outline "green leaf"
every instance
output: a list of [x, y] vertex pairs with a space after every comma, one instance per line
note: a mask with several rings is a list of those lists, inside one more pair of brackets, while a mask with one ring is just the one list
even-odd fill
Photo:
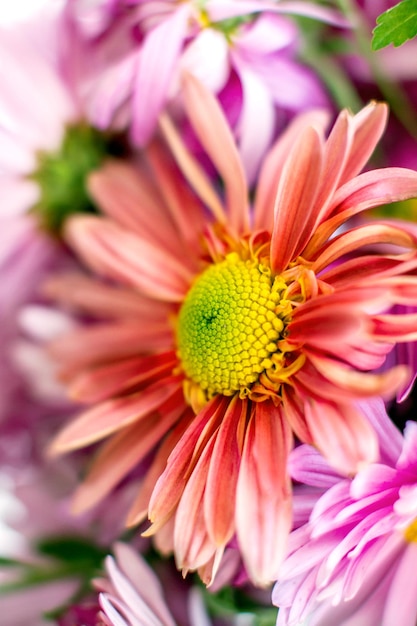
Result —
[[403, 1], [379, 15], [376, 21], [377, 25], [373, 31], [372, 50], [378, 50], [392, 44], [397, 47], [417, 35], [417, 0], [401, 0]]
[[106, 550], [93, 544], [89, 539], [77, 536], [54, 536], [38, 540], [36, 547], [39, 553], [67, 563], [78, 564], [82, 563], [93, 568], [100, 566], [107, 553]]

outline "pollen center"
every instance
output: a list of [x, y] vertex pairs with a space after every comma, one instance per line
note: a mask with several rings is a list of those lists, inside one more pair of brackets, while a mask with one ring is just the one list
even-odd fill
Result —
[[179, 314], [177, 340], [182, 367], [187, 377], [199, 385], [207, 397], [217, 394], [231, 395], [249, 388], [264, 370], [272, 366], [270, 358], [277, 349], [277, 343], [285, 325], [275, 311], [285, 285], [282, 281], [272, 278], [270, 270], [256, 259], [242, 260], [237, 253], [230, 253], [223, 262], [212, 265], [201, 274], [187, 295]]

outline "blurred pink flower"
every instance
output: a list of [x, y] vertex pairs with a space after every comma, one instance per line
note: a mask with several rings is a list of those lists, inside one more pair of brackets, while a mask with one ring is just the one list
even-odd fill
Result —
[[[57, 277], [46, 286], [51, 297], [106, 320], [57, 340], [50, 348], [62, 365], [62, 375], [73, 398], [92, 405], [60, 432], [51, 445], [51, 454], [61, 454], [107, 438], [76, 495], [74, 509], [81, 512], [101, 499], [148, 454], [159, 447], [128, 518], [133, 525], [148, 515], [153, 524], [148, 533], [157, 532], [165, 551], [174, 550], [180, 569], [199, 569], [206, 581], [212, 580], [225, 546], [236, 535], [251, 580], [263, 585], [276, 575], [291, 524], [291, 492], [286, 463], [295, 433], [302, 441], [315, 444], [338, 469], [349, 474], [377, 457], [376, 433], [353, 401], [368, 397], [393, 394], [409, 375], [404, 367], [394, 368], [384, 374], [374, 373], [396, 342], [415, 339], [415, 317], [384, 315], [394, 303], [417, 300], [416, 239], [409, 228], [380, 221], [334, 234], [345, 221], [363, 210], [388, 201], [417, 195], [417, 172], [392, 168], [359, 174], [385, 127], [387, 108], [374, 102], [355, 116], [342, 111], [327, 140], [324, 133], [326, 117], [318, 111], [298, 118], [268, 155], [262, 169], [253, 211], [249, 208], [247, 182], [229, 127], [214, 97], [190, 74], [183, 85], [188, 111], [196, 133], [226, 185], [224, 204], [166, 117], [162, 123], [178, 163], [200, 198], [194, 196], [159, 143], [150, 146], [145, 169], [136, 173], [120, 164], [110, 164], [91, 178], [90, 190], [108, 217], [77, 217], [67, 221], [66, 241], [94, 273], [106, 279]], [[363, 254], [363, 247], [388, 242], [401, 246], [400, 254]]]
[[[109, 626], [153, 626], [157, 624], [161, 626], [177, 626], [175, 621], [165, 602], [163, 588], [156, 575], [144, 559], [126, 544], [118, 543], [114, 549], [116, 559], [109, 555], [106, 560], [106, 567], [108, 579], [96, 580], [96, 586], [101, 592], [99, 598], [102, 611], [101, 616], [104, 623]], [[184, 583], [183, 601], [188, 603], [185, 625], [194, 626], [210, 626], [211, 622], [205, 610], [200, 591], [196, 588], [186, 588]], [[169, 589], [165, 589], [165, 593], [169, 593]]]
[[[408, 421], [403, 439], [391, 424], [388, 430], [393, 440], [386, 439], [386, 462], [371, 465], [359, 472], [354, 479], [337, 481], [318, 501], [307, 524], [291, 533], [289, 553], [284, 562], [273, 595], [273, 601], [279, 608], [277, 626], [296, 626], [307, 623], [311, 626], [390, 626], [395, 623], [404, 626], [414, 626], [417, 619], [417, 587], [414, 574], [417, 555], [417, 423]], [[304, 462], [310, 462], [314, 453], [303, 459], [305, 449], [300, 451], [297, 463], [304, 475], [316, 473], [314, 480], [328, 480], [325, 464], [309, 469]]]
[[154, 131], [160, 114], [168, 101], [181, 97], [179, 86], [181, 71], [185, 69], [192, 73], [214, 93], [222, 95], [223, 105], [235, 131], [243, 164], [249, 179], [252, 183], [261, 160], [277, 131], [288, 118], [287, 114], [329, 103], [325, 90], [311, 70], [296, 59], [301, 40], [296, 23], [284, 16], [289, 12], [339, 24], [347, 24], [336, 11], [306, 2], [282, 2], [242, 0], [208, 0], [204, 2], [167, 0], [163, 2], [117, 0], [111, 3], [96, 2], [86, 6], [83, 0], [73, 0], [72, 7], [82, 27], [95, 25], [92, 30], [108, 28], [108, 32], [97, 38], [97, 47], [102, 46], [107, 36], [114, 38], [118, 28], [122, 37], [126, 38], [126, 15], [130, 15], [134, 28], [131, 51], [117, 60], [109, 58], [109, 69], [116, 98], [106, 98], [97, 123], [107, 125], [121, 99], [130, 99], [133, 141], [141, 146], [147, 143]]

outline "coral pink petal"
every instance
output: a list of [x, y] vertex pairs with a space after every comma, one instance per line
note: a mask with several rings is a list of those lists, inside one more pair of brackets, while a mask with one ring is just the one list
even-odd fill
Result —
[[167, 327], [166, 321], [139, 327], [138, 321], [129, 321], [127, 322], [117, 322], [81, 328], [68, 333], [51, 342], [49, 346], [49, 353], [65, 364], [65, 372], [95, 365], [111, 360], [136, 356], [148, 350], [157, 350], [169, 347], [172, 343], [172, 333]]
[[100, 402], [112, 396], [121, 394], [138, 387], [145, 382], [150, 383], [165, 377], [172, 371], [177, 362], [176, 353], [170, 352], [142, 357], [138, 356], [95, 368], [90, 371], [83, 371], [73, 379], [69, 388], [69, 393], [71, 397], [81, 402], [90, 403]]
[[352, 404], [335, 404], [312, 401], [305, 403], [305, 416], [315, 444], [333, 467], [345, 474], [356, 473], [365, 464], [375, 462], [378, 458], [378, 443], [376, 435], [372, 427], [363, 415]]
[[174, 257], [162, 249], [109, 221], [102, 218], [86, 217], [76, 217], [68, 220], [66, 224], [66, 236], [68, 241], [76, 250], [91, 268], [104, 276], [137, 288], [147, 295], [161, 300], [174, 301], [182, 301], [192, 280], [193, 276], [180, 259]]
[[[291, 429], [302, 442], [312, 445], [313, 443], [313, 439], [305, 420], [304, 409], [304, 405], [301, 394], [297, 392], [297, 388], [294, 389], [288, 386], [283, 386], [282, 392], [283, 406], [283, 411]], [[316, 377], [314, 381], [316, 384]]]
[[316, 130], [308, 127], [299, 137], [290, 154], [283, 169], [279, 184], [275, 206], [274, 226], [271, 241], [271, 266], [274, 272], [278, 273], [284, 270], [292, 259], [298, 255], [311, 235], [311, 231], [317, 218], [312, 212], [317, 192], [317, 181], [320, 176], [322, 164], [322, 148], [320, 138]]
[[234, 397], [226, 411], [216, 437], [210, 460], [204, 497], [204, 512], [208, 534], [216, 546], [224, 546], [234, 533], [235, 498], [241, 451], [238, 440], [239, 423], [246, 423], [247, 403]]
[[343, 174], [340, 180], [340, 186], [360, 173], [360, 172], [366, 164], [374, 151], [384, 131], [388, 116], [388, 106], [384, 103], [371, 102], [350, 120], [353, 128], [353, 141], [348, 160], [344, 163]]
[[192, 472], [187, 481], [178, 506], [175, 518], [174, 538], [175, 552], [177, 567], [185, 573], [190, 569], [196, 569], [206, 564], [214, 555], [216, 546], [210, 538], [207, 532], [204, 516], [204, 509], [203, 500], [210, 460], [213, 450], [215, 439], [215, 434], [213, 434], [200, 456]]
[[313, 355], [309, 350], [308, 358], [322, 375], [328, 380], [336, 386], [351, 392], [354, 396], [363, 398], [379, 395], [386, 399], [391, 398], [402, 385], [407, 384], [409, 376], [408, 368], [401, 366], [395, 367], [384, 373], [376, 374], [358, 372], [343, 364], [333, 359], [322, 356]]
[[291, 489], [286, 467], [289, 452], [292, 447], [292, 434], [280, 408], [270, 403], [257, 403], [247, 427], [237, 489], [236, 520], [237, 536], [247, 570], [251, 578], [256, 584], [265, 585], [278, 578], [278, 570], [287, 549], [287, 540], [291, 525]]
[[174, 253], [179, 251], [172, 245], [176, 240], [176, 231], [160, 195], [150, 182], [149, 177], [144, 175], [140, 169], [123, 162], [113, 161], [107, 161], [101, 168], [90, 175], [88, 183], [89, 192], [103, 211], [121, 225], [149, 241], [153, 244]]
[[170, 397], [176, 393], [181, 383], [175, 379], [167, 379], [154, 384], [147, 389], [135, 395], [109, 400], [86, 411], [64, 428], [52, 441], [49, 452], [52, 457], [93, 443], [144, 418], [151, 412], [156, 410]]
[[200, 242], [198, 234], [203, 231], [206, 221], [206, 217], [201, 205], [196, 198], [187, 185], [178, 185], [178, 179], [180, 174], [178, 169], [172, 160], [168, 156], [166, 149], [156, 142], [152, 142], [149, 146], [147, 153], [148, 158], [152, 165], [157, 179], [160, 185], [160, 192], [164, 199], [174, 224], [177, 235], [181, 236], [181, 240], [180, 246], [184, 242], [193, 249], [198, 250]]
[[110, 439], [101, 449], [95, 459], [87, 476], [77, 490], [72, 503], [72, 509], [73, 513], [79, 514], [96, 505], [143, 459], [180, 417], [185, 408], [182, 401], [181, 390], [177, 388], [176, 392], [164, 403], [164, 395], [161, 394], [157, 412], [150, 413], [146, 419], [132, 424]]
[[339, 188], [334, 195], [331, 205], [328, 210], [328, 215], [334, 215], [319, 226], [303, 253], [304, 258], [310, 258], [320, 246], [330, 238], [336, 230], [350, 218], [367, 209], [406, 199], [417, 197], [417, 172], [403, 168], [387, 168], [363, 173]]
[[193, 157], [184, 143], [182, 138], [169, 118], [165, 115], [161, 115], [159, 122], [162, 131], [181, 171], [191, 186], [210, 210], [217, 221], [223, 224], [227, 221], [221, 201], [206, 173], [197, 160]]
[[393, 276], [417, 269], [417, 260], [413, 259], [408, 263], [401, 258], [397, 259], [387, 256], [364, 255], [357, 258], [353, 258], [325, 269], [320, 273], [320, 278], [337, 289], [340, 290], [353, 284], [368, 283], [371, 278], [381, 278]]
[[147, 517], [150, 499], [158, 479], [164, 471], [167, 463], [168, 458], [181, 437], [194, 420], [195, 414], [191, 409], [186, 409], [181, 417], [180, 421], [173, 427], [159, 446], [151, 465], [145, 477], [140, 486], [139, 492], [128, 514], [126, 524], [128, 527], [137, 525]]
[[146, 298], [130, 289], [100, 283], [96, 280], [80, 274], [63, 274], [48, 278], [42, 285], [42, 294], [57, 301], [66, 307], [74, 308], [78, 311], [90, 314], [98, 318], [123, 318], [127, 319], [157, 321], [166, 319], [171, 309], [169, 304]]
[[373, 316], [372, 321], [372, 328], [371, 332], [376, 338], [393, 342], [398, 341], [417, 341], [417, 314], [411, 314], [403, 315], [399, 314], [395, 315], [388, 315]]
[[229, 222], [238, 233], [246, 232], [249, 226], [248, 190], [242, 163], [228, 124], [221, 109], [214, 96], [196, 79], [190, 73], [184, 73], [183, 80], [183, 87], [186, 109], [198, 138], [216, 167], [225, 185]]
[[178, 502], [185, 487], [188, 477], [198, 458], [198, 449], [204, 449], [213, 431], [217, 429], [231, 399], [219, 395], [214, 398], [195, 418], [174, 449], [168, 460], [166, 469], [157, 482], [149, 504], [149, 519], [155, 523], [155, 528], [162, 526], [163, 522], [169, 518]]
[[278, 185], [282, 171], [289, 153], [299, 135], [303, 132], [305, 128], [312, 127], [316, 129], [320, 135], [323, 134], [325, 128], [329, 120], [329, 115], [326, 111], [314, 110], [309, 112], [298, 115], [288, 126], [280, 136], [279, 140], [273, 146], [264, 159], [259, 176], [254, 205], [254, 225], [255, 229], [261, 229], [272, 230], [273, 226], [273, 209], [275, 202]]
[[413, 239], [408, 232], [401, 228], [390, 224], [378, 223], [361, 226], [341, 234], [333, 239], [329, 243], [315, 260], [312, 269], [316, 274], [343, 256], [355, 251], [363, 247], [378, 244], [390, 244], [399, 246], [405, 248], [413, 248], [415, 244]]
[[141, 47], [141, 52], [135, 78], [135, 87], [132, 105], [134, 111], [132, 133], [134, 142], [141, 146], [146, 144], [155, 128], [158, 117], [168, 98], [168, 93], [173, 77], [173, 72], [178, 60], [187, 32], [187, 25], [190, 14], [190, 7], [187, 3], [177, 7], [174, 12], [153, 29], [146, 37]]

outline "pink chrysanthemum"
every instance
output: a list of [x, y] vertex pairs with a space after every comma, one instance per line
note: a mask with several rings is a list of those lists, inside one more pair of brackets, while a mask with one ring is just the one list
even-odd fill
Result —
[[[106, 557], [106, 568], [108, 579], [102, 579], [95, 581], [100, 592], [99, 601], [102, 609], [99, 615], [106, 626], [175, 626], [176, 622], [166, 604], [161, 583], [146, 561], [136, 553], [132, 548], [125, 544], [120, 543], [115, 545], [115, 553], [116, 559], [111, 556]], [[185, 589], [182, 600], [189, 605], [186, 608], [186, 619], [190, 626], [210, 626], [211, 622], [205, 610], [201, 596], [197, 588]]]
[[[403, 626], [415, 626], [417, 618], [417, 586], [415, 580], [415, 567], [417, 556], [417, 423], [409, 422], [406, 427], [404, 441], [391, 423], [390, 428], [391, 441], [385, 445], [386, 463], [372, 464], [359, 472], [352, 481], [348, 479], [338, 481], [319, 500], [314, 508], [308, 524], [294, 531], [290, 537], [290, 552], [283, 564], [273, 596], [274, 603], [280, 606], [277, 626], [296, 626], [307, 623], [311, 626], [389, 626], [396, 624]], [[303, 447], [299, 452], [297, 463], [313, 462], [315, 484], [329, 479], [324, 463], [314, 464], [315, 453]]]
[[[144, 146], [156, 130], [159, 115], [169, 102], [178, 105], [180, 72], [186, 69], [199, 79], [215, 94], [221, 94], [224, 108], [235, 131], [243, 164], [249, 179], [252, 183], [260, 163], [276, 132], [288, 116], [309, 108], [329, 105], [328, 96], [315, 73], [299, 60], [300, 34], [295, 22], [286, 15], [293, 13], [345, 26], [347, 21], [336, 11], [306, 2], [289, 3], [266, 0], [221, 0], [187, 1], [119, 0], [112, 2], [73, 0], [70, 5], [79, 27], [90, 37], [95, 34], [98, 48], [118, 31], [120, 37], [131, 42], [131, 47], [126, 54], [117, 56], [110, 52], [109, 62], [102, 81], [114, 95], [96, 108], [104, 125], [121, 104], [128, 103], [132, 120], [131, 133], [134, 143]], [[132, 29], [126, 31], [126, 20], [131, 22]]]
[[[395, 302], [417, 302], [416, 238], [411, 227], [381, 221], [334, 234], [353, 215], [372, 206], [417, 194], [417, 172], [395, 168], [359, 174], [383, 131], [387, 113], [385, 105], [372, 103], [356, 116], [342, 111], [327, 141], [324, 136], [325, 116], [318, 111], [297, 119], [271, 151], [263, 164], [253, 210], [249, 208], [247, 186], [237, 150], [216, 99], [189, 75], [183, 83], [189, 116], [200, 140], [225, 183], [225, 205], [166, 117], [160, 122], [177, 161], [199, 198], [195, 197], [158, 144], [150, 146], [147, 166], [136, 174], [122, 165], [109, 165], [91, 178], [90, 190], [108, 217], [74, 217], [67, 222], [66, 240], [94, 272], [107, 279], [61, 277], [48, 284], [49, 295], [106, 321], [81, 329], [52, 346], [73, 397], [93, 405], [70, 424], [54, 440], [50, 452], [60, 454], [112, 436], [98, 454], [74, 502], [78, 512], [100, 500], [157, 445], [158, 449], [128, 518], [131, 525], [148, 516], [163, 548], [174, 549], [180, 569], [200, 568], [206, 578], [235, 534], [252, 580], [261, 584], [276, 577], [291, 524], [291, 491], [286, 462], [295, 434], [304, 442], [314, 443], [335, 466], [348, 473], [377, 458], [377, 441], [374, 431], [353, 401], [364, 397], [393, 394], [407, 375], [403, 366], [375, 374], [394, 343], [415, 338], [415, 317], [384, 315]], [[388, 242], [397, 246], [390, 254], [367, 253], [366, 245]]]

